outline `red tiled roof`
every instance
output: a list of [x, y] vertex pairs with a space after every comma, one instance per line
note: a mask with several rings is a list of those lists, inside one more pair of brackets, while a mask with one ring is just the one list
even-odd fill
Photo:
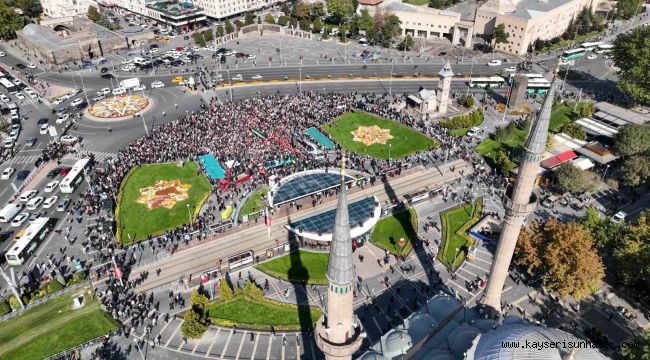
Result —
[[361, 5], [368, 5], [372, 6], [377, 5], [383, 2], [383, 0], [358, 0], [358, 4]]
[[552, 157], [546, 159], [542, 161], [540, 165], [544, 168], [549, 170], [554, 168], [577, 157], [577, 156], [574, 152], [569, 150], [569, 151], [564, 152]]

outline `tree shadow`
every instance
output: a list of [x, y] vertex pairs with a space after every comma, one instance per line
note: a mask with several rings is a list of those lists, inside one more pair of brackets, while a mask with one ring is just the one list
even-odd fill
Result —
[[[307, 285], [307, 281], [309, 278], [309, 274], [308, 270], [304, 265], [299, 252], [299, 241], [296, 235], [292, 231], [288, 231], [288, 241], [290, 248], [289, 258], [291, 264], [287, 274], [289, 279], [305, 279], [305, 282], [293, 282], [296, 299], [299, 322], [302, 330], [300, 337], [301, 344], [310, 344], [314, 323], [317, 319], [312, 318], [310, 310]], [[292, 228], [294, 227], [290, 215], [287, 220], [287, 227]], [[305, 351], [302, 357], [305, 358], [309, 352]]]

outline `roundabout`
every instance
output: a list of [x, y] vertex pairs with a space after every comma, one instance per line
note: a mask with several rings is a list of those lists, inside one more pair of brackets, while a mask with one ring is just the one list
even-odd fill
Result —
[[150, 98], [137, 94], [130, 94], [126, 95], [113, 96], [95, 103], [86, 110], [86, 117], [92, 120], [101, 121], [105, 121], [124, 120], [129, 119], [148, 110], [152, 107], [153, 102]]

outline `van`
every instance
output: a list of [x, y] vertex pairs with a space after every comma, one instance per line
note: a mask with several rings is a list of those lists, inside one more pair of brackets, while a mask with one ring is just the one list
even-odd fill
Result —
[[113, 88], [112, 93], [115, 97], [116, 96], [124, 94], [126, 91], [126, 89], [119, 87], [114, 89]]
[[18, 204], [10, 203], [5, 206], [1, 211], [0, 209], [0, 222], [4, 222], [5, 223], [9, 222], [23, 209], [23, 205], [22, 204]]
[[492, 60], [487, 63], [487, 66], [501, 66], [502, 63], [501, 60], [495, 60], [497, 59], [493, 60]]
[[39, 196], [32, 199], [27, 203], [26, 208], [29, 210], [35, 210], [41, 205], [44, 200], [44, 198]]

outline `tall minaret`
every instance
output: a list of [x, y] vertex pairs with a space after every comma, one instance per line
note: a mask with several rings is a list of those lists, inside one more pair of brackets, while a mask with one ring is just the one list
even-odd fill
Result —
[[437, 114], [446, 114], [449, 100], [449, 95], [451, 86], [451, 82], [454, 75], [449, 61], [447, 61], [443, 68], [439, 71], [439, 80], [437, 88], [437, 99], [438, 105]]
[[350, 232], [348, 208], [345, 185], [345, 153], [342, 158], [341, 183], [335, 219], [335, 225], [331, 242], [327, 274], [328, 283], [327, 312], [319, 320], [316, 327], [315, 335], [317, 345], [323, 352], [328, 360], [333, 359], [340, 360], [351, 359], [353, 354], [360, 348], [362, 341], [360, 323], [353, 312], [353, 295], [354, 283], [356, 275], [353, 260], [352, 245]]
[[498, 312], [501, 312], [501, 295], [518, 238], [526, 216], [536, 207], [537, 200], [533, 190], [540, 166], [540, 162], [546, 147], [548, 131], [554, 96], [557, 86], [557, 69], [555, 70], [552, 82], [541, 110], [536, 121], [533, 125], [525, 145], [523, 157], [520, 162], [519, 172], [513, 188], [504, 196], [504, 202], [506, 213], [492, 265], [486, 290], [480, 302]]

